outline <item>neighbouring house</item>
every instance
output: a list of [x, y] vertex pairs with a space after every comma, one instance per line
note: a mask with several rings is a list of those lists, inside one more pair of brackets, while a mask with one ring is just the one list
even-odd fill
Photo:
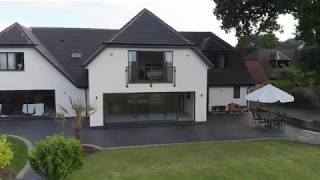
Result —
[[[258, 75], [254, 78], [255, 83], [258, 84], [266, 78], [263, 76], [267, 76], [267, 79], [279, 79], [281, 70], [289, 68], [293, 65], [296, 58], [299, 50], [304, 47], [303, 41], [297, 41], [289, 39], [289, 40], [280, 43], [272, 48], [254, 48], [244, 49], [242, 55], [248, 69], [249, 69], [250, 73], [254, 72]], [[263, 71], [260, 71], [262, 67]]]
[[208, 112], [220, 110], [228, 110], [228, 104], [235, 103], [241, 106], [248, 105], [244, 98], [247, 93], [248, 87], [254, 84], [244, 63], [240, 58], [240, 54], [231, 46], [210, 32], [178, 32], [145, 8], [120, 29], [55, 28], [45, 27], [34, 27], [28, 28], [16, 23], [7, 28], [0, 33], [0, 115], [4, 117], [37, 116], [48, 115], [59, 111], [60, 105], [70, 110], [69, 97], [81, 100], [85, 103], [95, 107], [96, 113], [90, 116], [90, 127], [105, 126], [114, 123], [163, 122], [206, 122]]

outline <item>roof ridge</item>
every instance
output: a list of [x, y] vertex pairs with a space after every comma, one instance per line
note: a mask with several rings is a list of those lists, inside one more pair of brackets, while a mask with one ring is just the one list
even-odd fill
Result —
[[118, 31], [109, 41], [108, 39], [109, 44], [111, 42], [117, 37], [126, 29], [135, 21], [142, 15], [145, 10], [144, 8], [142, 11], [141, 11], [137, 14], [122, 27], [119, 29], [119, 33]]
[[0, 36], [5, 32], [9, 30], [18, 24], [16, 21], [15, 23], [4, 29], [5, 30], [0, 31]]
[[212, 34], [218, 41], [224, 45], [229, 46], [227, 47], [234, 49], [232, 50], [238, 51], [234, 48], [236, 47], [234, 47], [222, 39], [214, 33], [211, 32], [211, 36]]
[[68, 29], [83, 30], [111, 30], [118, 31], [119, 29], [103, 28], [90, 28], [74, 27], [30, 27], [31, 31], [33, 29]]
[[182, 39], [189, 44], [194, 44], [192, 43], [181, 35], [180, 33], [173, 28], [168, 24], [166, 23], [158, 17], [153, 13], [147, 9], [143, 9], [148, 13], [151, 14], [156, 20], [162, 24], [167, 27], [178, 36]]
[[15, 23], [19, 26], [18, 27], [20, 30], [25, 36], [24, 37], [28, 39], [31, 43], [36, 45], [37, 43], [36, 44], [25, 30], [24, 28], [28, 29], [22, 25], [18, 23]]

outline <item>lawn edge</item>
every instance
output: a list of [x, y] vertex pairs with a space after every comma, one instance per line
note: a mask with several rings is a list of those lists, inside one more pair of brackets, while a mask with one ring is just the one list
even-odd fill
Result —
[[134, 145], [126, 146], [112, 147], [100, 148], [103, 150], [108, 150], [125, 149], [135, 148], [152, 147], [157, 147], [175, 145], [180, 145], [197, 144], [207, 144], [214, 143], [231, 142], [246, 142], [264, 140], [286, 140], [295, 142], [299, 142], [294, 138], [249, 138], [251, 139], [246, 139], [228, 140], [218, 140], [208, 141], [196, 142], [198, 141], [190, 142], [172, 143], [155, 144], [141, 145]]
[[[31, 152], [31, 151], [33, 148], [33, 144], [28, 140], [20, 136], [6, 134], [6, 136], [18, 139], [24, 142], [27, 147], [28, 151], [29, 156]], [[25, 165], [16, 176], [15, 178], [18, 179], [22, 179], [28, 170], [29, 169], [32, 167], [30, 165], [28, 160], [27, 163]]]

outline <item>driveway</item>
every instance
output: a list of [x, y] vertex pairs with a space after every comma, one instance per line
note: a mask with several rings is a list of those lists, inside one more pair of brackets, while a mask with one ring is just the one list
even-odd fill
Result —
[[[220, 115], [208, 116], [208, 122], [204, 123], [188, 125], [156, 126], [129, 128], [131, 127], [111, 128], [107, 129], [103, 128], [93, 128], [85, 127], [84, 129], [82, 138], [84, 143], [93, 144], [103, 147], [115, 147], [139, 145], [176, 143], [214, 141], [223, 140], [235, 140], [261, 138], [294, 138], [299, 135], [302, 129], [289, 125], [282, 131], [274, 130], [270, 130], [262, 128], [256, 128], [251, 126], [251, 116], [247, 114], [238, 115], [222, 114]], [[72, 136], [73, 132], [71, 127], [71, 123], [66, 123], [64, 128], [59, 124], [52, 120], [0, 120], [0, 133], [6, 133], [21, 136], [34, 142], [44, 137], [55, 134], [60, 134], [62, 133], [67, 136]]]

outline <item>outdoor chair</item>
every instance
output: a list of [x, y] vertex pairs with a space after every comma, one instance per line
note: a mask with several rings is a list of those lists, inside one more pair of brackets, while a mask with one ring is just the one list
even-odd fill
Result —
[[285, 114], [281, 113], [277, 113], [277, 116], [273, 122], [273, 127], [276, 127], [280, 129], [284, 129], [285, 127], [285, 116], [286, 118]]
[[261, 124], [265, 125], [266, 121], [265, 120], [255, 109], [251, 109], [252, 117], [253, 115], [252, 124], [254, 125]]

